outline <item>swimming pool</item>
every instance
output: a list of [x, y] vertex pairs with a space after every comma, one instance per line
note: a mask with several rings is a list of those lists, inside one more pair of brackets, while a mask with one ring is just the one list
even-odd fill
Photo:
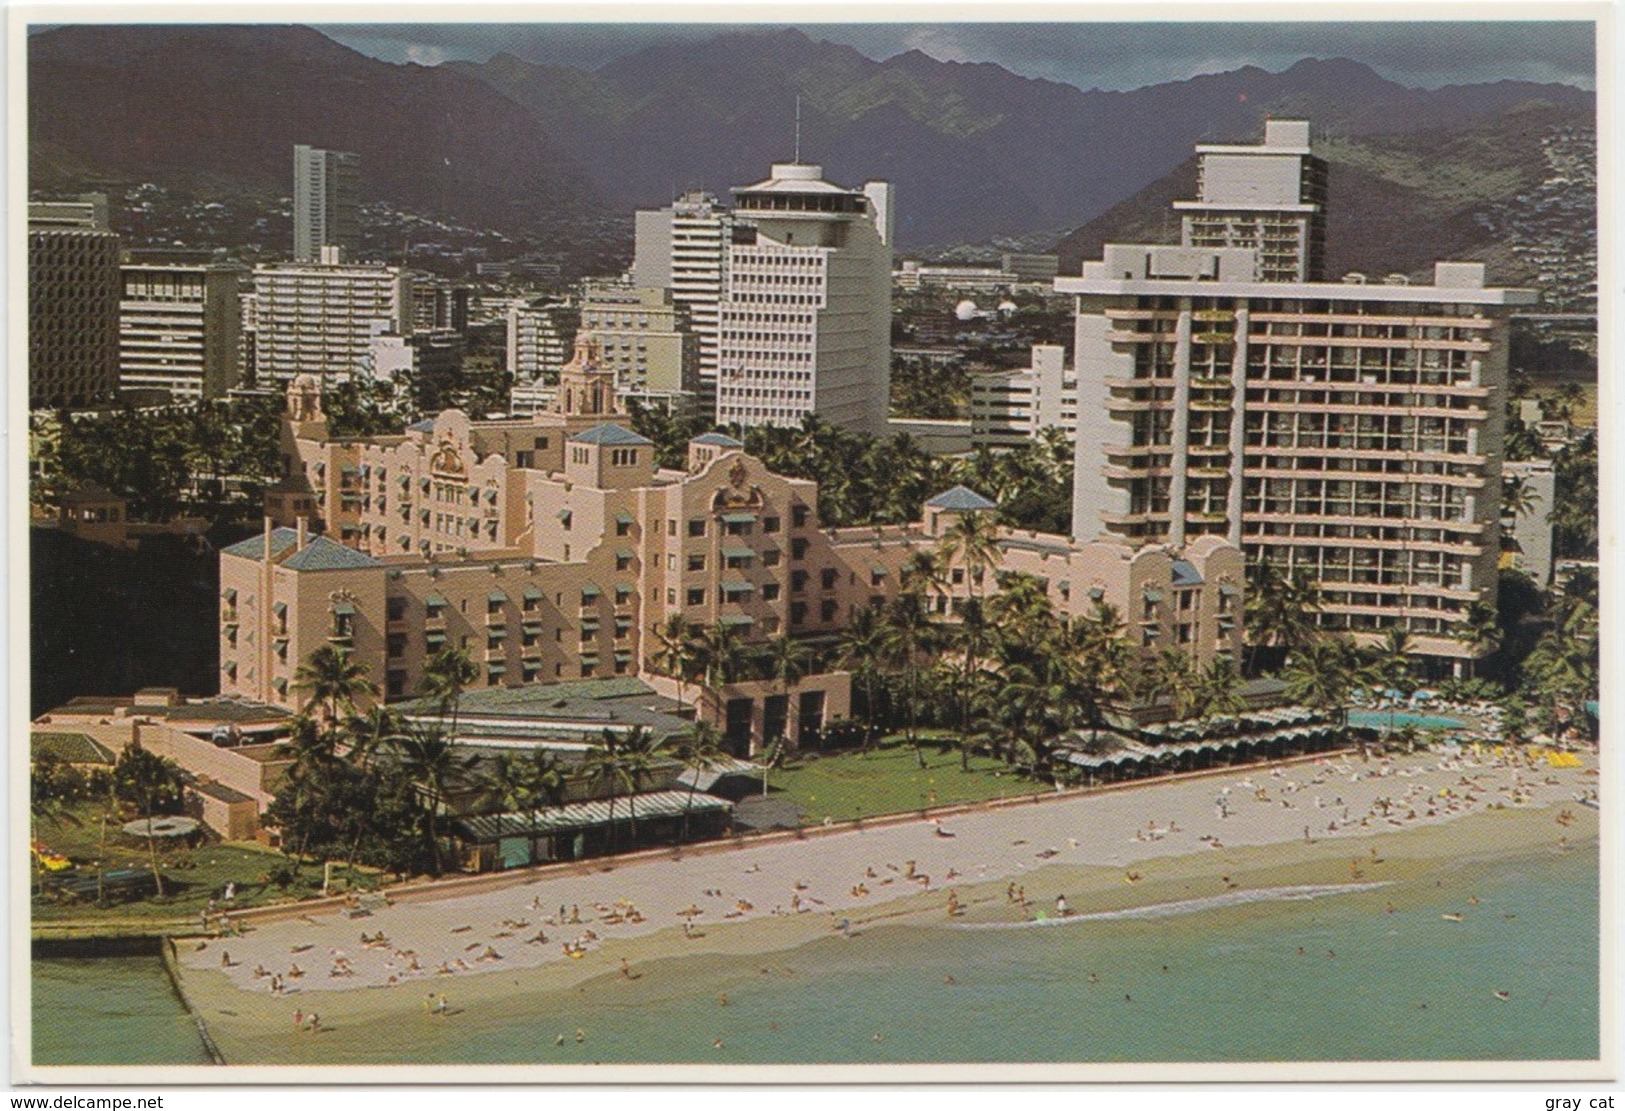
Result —
[[1349, 725], [1383, 729], [1391, 727], [1396, 729], [1411, 725], [1422, 729], [1441, 730], [1467, 729], [1467, 723], [1457, 718], [1400, 711], [1391, 714], [1387, 711], [1367, 710], [1351, 710], [1348, 714]]

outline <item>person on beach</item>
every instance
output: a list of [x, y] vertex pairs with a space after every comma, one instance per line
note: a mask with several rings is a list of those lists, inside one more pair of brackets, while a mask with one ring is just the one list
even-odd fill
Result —
[[297, 1032], [303, 1030], [304, 1024], [304, 1017], [301, 1009], [296, 1009], [293, 1021], [294, 1029]]
[[426, 1014], [433, 1014], [436, 1006], [436, 993], [431, 992], [426, 994], [424, 1001], [424, 1010]]
[[1064, 894], [1060, 894], [1056, 900], [1055, 909], [1057, 916], [1065, 918], [1070, 915], [1070, 907]]

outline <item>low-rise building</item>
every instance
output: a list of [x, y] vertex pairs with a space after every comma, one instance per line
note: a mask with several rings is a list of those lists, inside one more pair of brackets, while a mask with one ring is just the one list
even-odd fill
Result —
[[971, 387], [971, 442], [974, 447], [1018, 447], [1037, 437], [1041, 429], [1051, 427], [1061, 429], [1071, 441], [1077, 432], [1077, 380], [1066, 375], [1062, 345], [1035, 345], [1032, 350], [1030, 367], [973, 376]]

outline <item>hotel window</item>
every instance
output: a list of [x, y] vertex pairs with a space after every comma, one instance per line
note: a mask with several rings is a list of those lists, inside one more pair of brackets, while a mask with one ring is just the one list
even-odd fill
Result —
[[705, 570], [706, 562], [706, 557], [702, 554], [690, 554], [687, 558], [687, 570], [692, 572]]
[[616, 536], [623, 537], [630, 535], [631, 527], [633, 522], [630, 516], [622, 515], [617, 517], [616, 522]]
[[399, 698], [404, 695], [406, 683], [406, 673], [398, 670], [393, 670], [386, 673], [386, 697], [392, 699]]
[[781, 520], [778, 516], [770, 516], [763, 519], [763, 532], [768, 534], [780, 532]]
[[794, 560], [800, 560], [804, 558], [808, 547], [808, 541], [802, 538], [796, 538], [792, 540], [791, 558]]
[[808, 572], [801, 570], [792, 571], [791, 586], [792, 593], [800, 593], [804, 591], [808, 577]]
[[838, 569], [830, 568], [826, 568], [821, 570], [820, 576], [822, 588], [826, 590], [833, 589], [836, 584], [838, 576]]
[[821, 619], [824, 623], [832, 621], [837, 617], [838, 605], [835, 600], [826, 600], [821, 603], [820, 609]]
[[692, 588], [687, 591], [687, 604], [691, 606], [703, 605], [705, 600], [705, 590], [702, 588]]
[[780, 597], [781, 589], [780, 584], [775, 582], [770, 582], [762, 584], [761, 591], [761, 596], [764, 601], [773, 601]]
[[762, 562], [764, 566], [775, 566], [779, 564], [780, 560], [780, 551], [777, 549], [769, 549], [761, 553]]
[[798, 528], [805, 527], [808, 521], [809, 511], [808, 507], [801, 505], [795, 505], [792, 510], [792, 515], [793, 527]]
[[790, 612], [790, 622], [792, 626], [797, 626], [805, 624], [807, 608], [806, 603], [802, 602], [792, 602]]
[[405, 654], [406, 635], [402, 633], [390, 633], [387, 638], [387, 656], [391, 658], [397, 658]]
[[697, 538], [705, 536], [706, 528], [706, 523], [704, 519], [690, 519], [688, 522], [688, 536], [691, 538]]

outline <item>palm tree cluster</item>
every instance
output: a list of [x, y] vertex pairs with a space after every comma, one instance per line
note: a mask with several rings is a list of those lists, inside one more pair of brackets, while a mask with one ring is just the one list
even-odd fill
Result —
[[[873, 524], [902, 524], [917, 520], [925, 499], [959, 483], [978, 490], [1000, 504], [999, 522], [1015, 527], [1061, 533], [1069, 530], [1073, 458], [1071, 444], [1059, 429], [1045, 429], [1038, 438], [1019, 448], [996, 451], [984, 448], [960, 459], [933, 456], [906, 434], [882, 438], [846, 431], [809, 414], [799, 428], [763, 427], [725, 429], [743, 442], [746, 450], [776, 474], [817, 481], [819, 489], [819, 521], [826, 527]], [[656, 444], [657, 457], [663, 466], [678, 467], [685, 465], [688, 440], [711, 429], [702, 419], [682, 419], [633, 404], [632, 426]]]

